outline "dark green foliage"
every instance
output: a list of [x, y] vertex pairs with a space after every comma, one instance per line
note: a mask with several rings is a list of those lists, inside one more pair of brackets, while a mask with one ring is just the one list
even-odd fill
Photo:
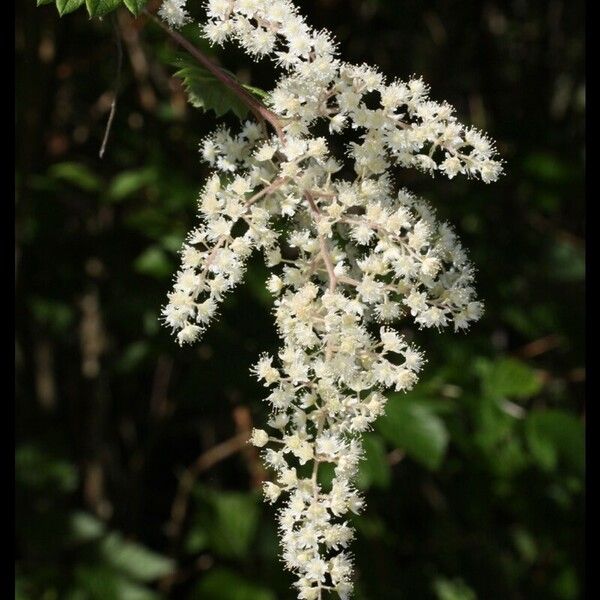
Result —
[[[172, 514], [179, 481], [204, 452], [235, 437], [240, 428], [265, 422], [264, 390], [247, 372], [259, 353], [277, 348], [261, 257], [251, 260], [245, 284], [227, 299], [220, 318], [196, 348], [180, 349], [157, 321], [185, 233], [194, 224], [197, 196], [209, 171], [199, 161], [198, 142], [220, 122], [236, 128], [236, 107], [190, 62], [182, 79], [173, 76], [174, 49], [149, 21], [141, 27], [124, 8], [116, 21], [123, 37], [124, 72], [113, 129], [104, 159], [97, 159], [115, 79], [116, 56], [113, 24], [107, 19], [90, 19], [83, 6], [96, 14], [122, 4], [135, 13], [144, 2], [48, 2], [70, 17], [58, 20], [56, 10], [28, 0], [17, 3], [16, 320], [16, 600], [290, 600], [294, 597], [278, 556], [274, 510], [260, 500], [258, 456], [246, 445], [197, 474], [177, 533]], [[478, 291], [487, 304], [484, 318], [466, 334], [412, 330], [406, 333], [427, 353], [422, 379], [410, 394], [389, 394], [387, 414], [366, 437], [358, 484], [366, 495], [367, 511], [354, 519], [358, 600], [577, 600], [583, 596], [584, 435], [583, 288], [585, 274], [583, 236], [583, 15], [577, 2], [417, 2], [394, 0], [321, 0], [303, 3], [312, 23], [335, 31], [345, 60], [377, 64], [391, 77], [422, 73], [436, 99], [454, 102], [462, 120], [486, 129], [498, 142], [508, 173], [496, 185], [398, 171], [397, 182], [429, 198], [442, 218], [454, 223], [477, 268]], [[217, 57], [236, 77], [267, 90], [272, 87], [272, 64], [253, 64], [229, 46]], [[207, 113], [189, 106], [185, 86], [200, 97]], [[196, 26], [182, 32], [199, 44]]]
[[388, 402], [386, 409], [386, 414], [377, 424], [378, 429], [386, 440], [395, 447], [405, 450], [407, 454], [428, 468], [435, 469], [441, 465], [448, 442], [448, 433], [444, 423], [426, 403], [420, 402], [419, 398], [410, 394], [405, 397], [394, 396]]
[[124, 5], [133, 15], [139, 15], [149, 0], [36, 0], [37, 6], [55, 3], [58, 12], [61, 17], [72, 12], [85, 5], [90, 17], [102, 17]]

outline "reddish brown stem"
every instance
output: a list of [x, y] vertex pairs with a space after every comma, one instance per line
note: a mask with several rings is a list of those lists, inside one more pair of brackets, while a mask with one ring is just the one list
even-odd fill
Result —
[[271, 111], [245, 89], [242, 85], [216, 65], [181, 34], [171, 29], [156, 16], [147, 11], [143, 12], [161, 27], [171, 39], [185, 50], [229, 89], [243, 102], [260, 122], [268, 122], [273, 128], [282, 142], [284, 138], [283, 128], [279, 118]]

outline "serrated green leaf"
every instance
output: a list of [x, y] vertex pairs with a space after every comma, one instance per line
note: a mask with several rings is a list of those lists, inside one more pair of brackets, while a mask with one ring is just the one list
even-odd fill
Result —
[[55, 0], [36, 0], [36, 6], [40, 6], [50, 4], [55, 2]]
[[118, 533], [111, 533], [102, 541], [100, 551], [106, 563], [137, 581], [149, 582], [173, 572], [174, 564], [170, 559], [151, 551], [143, 546], [126, 540]]
[[85, 0], [87, 8], [89, 15], [93, 17], [95, 16], [99, 17], [103, 16], [116, 9], [120, 5], [122, 4], [122, 0]]
[[[191, 62], [188, 58], [179, 57], [175, 65], [180, 67], [174, 76], [181, 78], [189, 100], [194, 107], [207, 111], [213, 110], [218, 118], [229, 112], [233, 112], [239, 119], [245, 118], [249, 112], [249, 108], [236, 94], [220, 81], [209, 71]], [[267, 93], [260, 89], [249, 85], [241, 84], [249, 93], [262, 100], [267, 97]], [[235, 79], [234, 75], [228, 72], [231, 77]]]
[[205, 111], [213, 110], [216, 116], [220, 117], [231, 111], [241, 120], [248, 114], [249, 109], [242, 101], [208, 71], [197, 67], [186, 67], [177, 71], [175, 75], [183, 80], [190, 104]]
[[145, 6], [149, 0], [123, 0], [124, 4], [128, 8], [130, 12], [136, 16], [140, 13]]
[[56, 4], [58, 12], [61, 17], [66, 14], [68, 14], [76, 10], [82, 6], [85, 0], [56, 0]]
[[434, 470], [441, 465], [448, 442], [448, 433], [444, 422], [426, 405], [416, 400], [412, 400], [408, 397], [391, 399], [387, 405], [387, 413], [378, 423], [378, 428], [386, 440], [401, 449], [405, 450], [407, 454], [428, 468]]

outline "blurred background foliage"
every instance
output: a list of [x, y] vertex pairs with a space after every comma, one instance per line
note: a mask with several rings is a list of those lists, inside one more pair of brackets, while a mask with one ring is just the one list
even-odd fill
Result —
[[[215, 126], [215, 116], [187, 105], [181, 81], [172, 78], [174, 50], [155, 26], [120, 9], [113, 18], [90, 21], [82, 10], [59, 20], [55, 7], [18, 0], [16, 20], [17, 84], [16, 237], [16, 599], [143, 600], [166, 598], [209, 600], [285, 600], [294, 597], [279, 561], [272, 509], [260, 502], [259, 485], [265, 476], [255, 450], [243, 444], [251, 427], [265, 421], [264, 393], [247, 371], [260, 352], [277, 348], [261, 258], [251, 263], [246, 284], [228, 299], [221, 318], [197, 348], [180, 349], [157, 321], [184, 234], [194, 222], [195, 200], [208, 172], [196, 153], [199, 140]], [[443, 217], [455, 223], [478, 268], [478, 288], [487, 305], [484, 319], [465, 335], [407, 332], [428, 354], [423, 380], [411, 394], [390, 396], [388, 413], [366, 437], [366, 455], [358, 480], [369, 501], [366, 514], [354, 520], [359, 534], [355, 544], [358, 599], [517, 600], [574, 600], [582, 597], [584, 490], [584, 289], [583, 128], [584, 122], [583, 3], [562, 1], [316, 0], [303, 4], [312, 24], [334, 30], [346, 60], [376, 64], [390, 76], [424, 75], [434, 98], [452, 101], [463, 120], [484, 128], [498, 141], [508, 172], [498, 184], [486, 186], [477, 181], [432, 179], [413, 172], [398, 172], [398, 181], [429, 198]], [[237, 49], [227, 48], [214, 57], [243, 80], [268, 89], [273, 79], [269, 63], [251, 64]], [[115, 31], [121, 37], [124, 56], [118, 107], [106, 156], [98, 158], [116, 73]]]

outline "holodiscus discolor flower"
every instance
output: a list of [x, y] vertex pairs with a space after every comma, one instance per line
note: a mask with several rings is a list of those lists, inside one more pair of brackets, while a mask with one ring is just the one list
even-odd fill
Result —
[[[281, 135], [270, 134], [263, 123], [245, 122], [237, 133], [222, 126], [201, 143], [201, 156], [214, 170], [199, 198], [199, 225], [189, 233], [181, 253], [181, 265], [162, 315], [182, 345], [198, 340], [216, 314], [221, 300], [242, 280], [249, 256], [258, 249], [273, 272], [265, 284], [274, 298], [275, 321], [282, 345], [276, 356], [262, 355], [252, 371], [269, 391], [266, 400], [272, 412], [266, 430], [256, 428], [250, 440], [260, 449], [273, 478], [263, 486], [267, 502], [282, 502], [278, 515], [282, 555], [286, 567], [295, 574], [298, 599], [316, 600], [331, 592], [348, 599], [352, 589], [352, 557], [348, 550], [354, 534], [348, 523], [349, 513], [359, 513], [365, 504], [354, 483], [362, 453], [361, 436], [385, 412], [385, 390], [410, 391], [424, 363], [423, 354], [394, 329], [403, 318], [423, 327], [465, 329], [483, 313], [473, 287], [474, 272], [451, 226], [437, 220], [434, 210], [423, 200], [394, 184], [394, 167], [414, 168], [427, 173], [478, 178], [487, 183], [496, 180], [503, 171], [492, 142], [479, 131], [459, 123], [450, 104], [430, 100], [428, 86], [419, 78], [389, 81], [373, 66], [348, 64], [340, 59], [330, 33], [312, 29], [289, 0], [209, 0], [206, 4], [208, 19], [201, 27], [206, 38], [216, 45], [232, 41], [254, 58], [270, 56], [282, 73], [266, 104], [282, 123]], [[183, 3], [169, 0], [160, 14], [172, 25], [179, 24], [164, 8], [184, 10]], [[325, 463], [333, 465], [333, 481], [325, 486], [318, 467]]]

